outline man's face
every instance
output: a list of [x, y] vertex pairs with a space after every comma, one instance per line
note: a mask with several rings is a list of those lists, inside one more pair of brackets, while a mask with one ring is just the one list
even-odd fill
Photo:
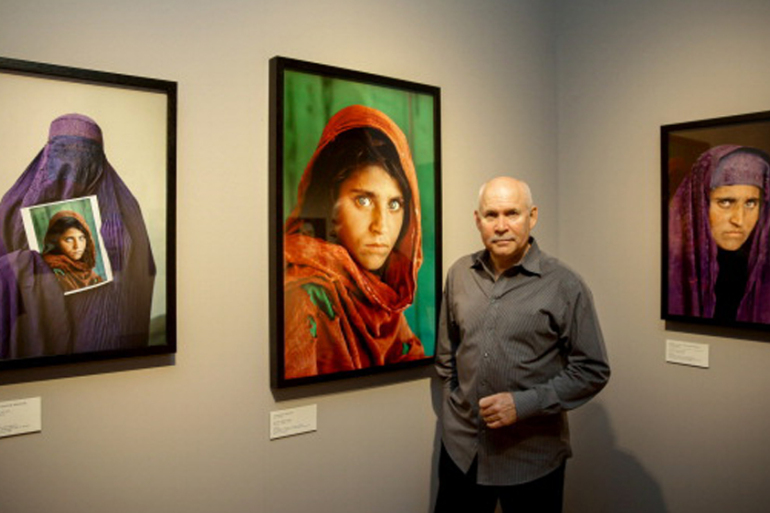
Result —
[[495, 179], [487, 185], [480, 199], [479, 209], [474, 214], [477, 227], [481, 235], [484, 245], [489, 252], [493, 263], [498, 272], [508, 269], [519, 262], [528, 249], [530, 232], [537, 222], [537, 208], [532, 206], [520, 182], [510, 179]]
[[751, 185], [730, 185], [717, 187], [711, 190], [709, 205], [709, 219], [712, 237], [720, 248], [730, 251], [735, 251], [741, 248], [751, 234], [758, 221], [761, 201], [761, 192], [758, 187]]

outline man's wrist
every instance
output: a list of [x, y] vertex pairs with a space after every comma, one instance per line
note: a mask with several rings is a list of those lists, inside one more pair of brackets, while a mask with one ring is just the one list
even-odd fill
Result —
[[528, 390], [512, 392], [513, 398], [518, 420], [524, 420], [531, 417], [536, 416], [539, 409], [539, 403], [537, 391], [533, 389]]

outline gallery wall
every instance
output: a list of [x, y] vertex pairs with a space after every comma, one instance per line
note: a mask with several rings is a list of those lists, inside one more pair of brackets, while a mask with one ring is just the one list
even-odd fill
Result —
[[[770, 110], [770, 71], [765, 64], [770, 43], [770, 3], [763, 0], [629, 1], [580, 0], [560, 3], [558, 28], [559, 66], [559, 252], [591, 283], [608, 344], [613, 370], [612, 381], [599, 400], [571, 416], [576, 455], [568, 470], [568, 511], [578, 513], [640, 512], [677, 513], [726, 511], [748, 513], [766, 511], [770, 496], [766, 476], [770, 455], [767, 437], [770, 430], [770, 342], [768, 334], [744, 334], [724, 330], [698, 334], [660, 321], [660, 125]], [[693, 342], [709, 345], [711, 367], [703, 369], [665, 363], [665, 340]]]
[[[283, 55], [436, 85], [442, 87], [444, 265], [479, 245], [471, 215], [480, 182], [509, 171], [530, 181], [542, 212], [536, 233], [543, 247], [568, 261], [592, 286], [613, 366], [612, 382], [599, 398], [571, 415], [575, 457], [567, 469], [567, 512], [760, 512], [770, 500], [765, 474], [768, 462], [770, 347], [761, 334], [693, 333], [660, 321], [660, 210], [659, 127], [663, 124], [770, 109], [770, 73], [764, 65], [770, 42], [770, 5], [764, 0], [538, 1], [262, 1], [0, 1], [0, 56], [179, 81], [178, 246], [179, 352], [177, 357], [8, 372], [0, 374], [0, 401], [39, 396], [43, 401], [43, 433], [0, 439], [0, 508], [4, 513], [313, 511], [428, 512], [434, 487], [435, 384], [428, 369], [273, 394], [269, 388], [268, 325], [268, 58]], [[272, 442], [267, 439], [269, 411], [317, 403], [318, 432]], [[666, 339], [705, 343], [711, 348], [709, 369], [670, 365], [663, 359]]]
[[[471, 215], [480, 183], [501, 173], [514, 172], [532, 183], [542, 209], [538, 233], [544, 247], [558, 251], [557, 138], [555, 3], [538, 0], [430, 1], [211, 1], [0, 0], [0, 56], [179, 82], [177, 214], [178, 354], [173, 358], [151, 358], [0, 373], [0, 400], [42, 397], [42, 433], [0, 439], [0, 509], [3, 513], [160, 512], [429, 512], [433, 494], [436, 429], [433, 378], [429, 368], [274, 393], [269, 389], [268, 162], [268, 59], [279, 55], [359, 70], [442, 87], [444, 265], [480, 246]], [[269, 412], [311, 404], [318, 406], [318, 432], [270, 442], [268, 438]], [[14, 144], [9, 136], [0, 145]]]

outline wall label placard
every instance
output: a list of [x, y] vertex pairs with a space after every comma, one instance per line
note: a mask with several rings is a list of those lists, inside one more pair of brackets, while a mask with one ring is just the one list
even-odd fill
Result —
[[705, 368], [709, 368], [709, 345], [700, 343], [689, 342], [670, 340], [666, 340], [666, 362]]
[[317, 405], [313, 404], [307, 406], [288, 409], [270, 412], [270, 440], [306, 433], [317, 431]]
[[41, 397], [15, 400], [0, 402], [0, 438], [5, 437], [30, 433], [39, 432], [42, 430], [41, 412]]

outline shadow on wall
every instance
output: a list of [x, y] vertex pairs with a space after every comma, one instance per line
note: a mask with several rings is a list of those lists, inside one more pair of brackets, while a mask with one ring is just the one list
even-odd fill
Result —
[[601, 403], [594, 402], [586, 405], [572, 415], [576, 418], [571, 423], [574, 457], [568, 462], [565, 489], [565, 513], [666, 513], [668, 510], [664, 502], [660, 486], [635, 458], [616, 446], [615, 438], [608, 414]]
[[442, 405], [442, 393], [443, 381], [435, 375], [431, 380], [431, 390], [432, 406], [436, 416], [436, 420], [433, 452], [431, 469], [429, 509], [427, 513], [433, 513], [438, 487], [438, 463], [441, 446], [441, 431], [439, 417]]

